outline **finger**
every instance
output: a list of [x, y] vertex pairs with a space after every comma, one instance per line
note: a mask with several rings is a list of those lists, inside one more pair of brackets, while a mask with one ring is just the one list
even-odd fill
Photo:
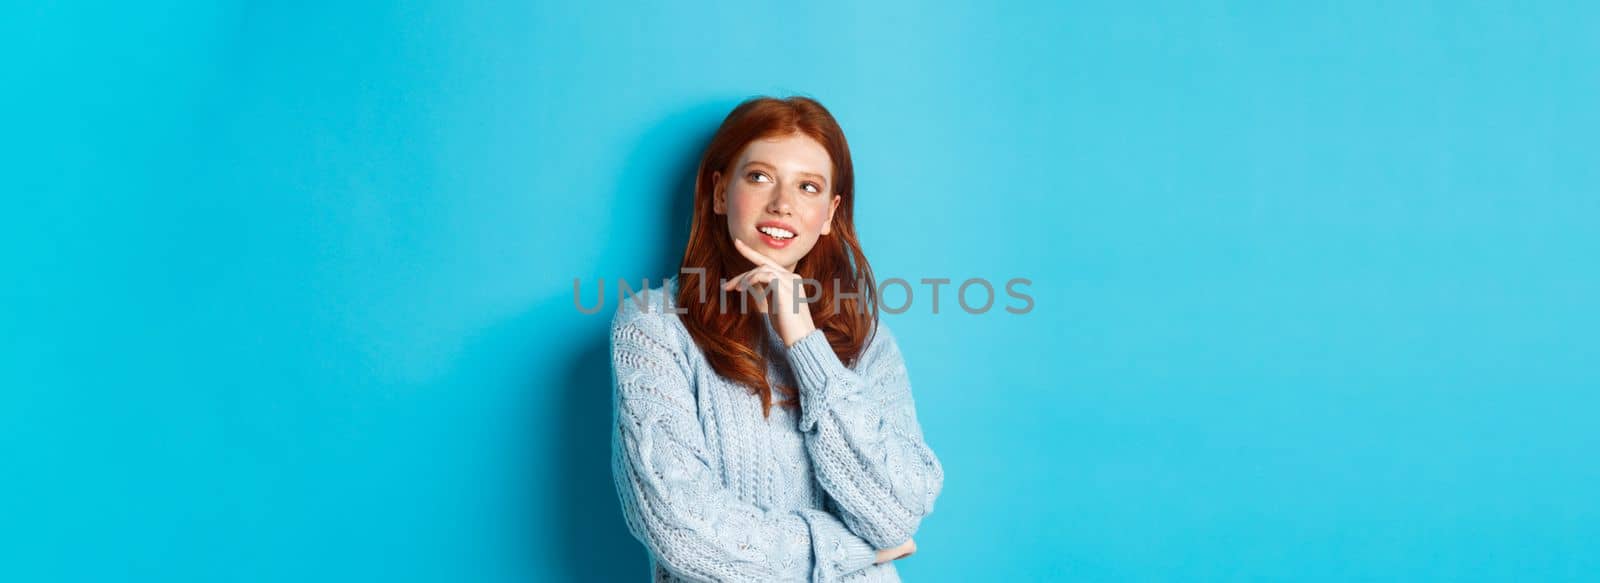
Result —
[[777, 271], [781, 268], [776, 268], [768, 266], [761, 266], [751, 272], [748, 280], [752, 286], [761, 286], [763, 293], [770, 292], [781, 279], [781, 275]]
[[723, 290], [732, 290], [737, 288], [742, 289], [742, 282], [750, 278], [759, 270], [765, 267], [758, 264], [758, 266], [740, 274], [722, 284]]
[[777, 270], [781, 269], [770, 266], [761, 266], [752, 272], [752, 279], [764, 285], [770, 284], [779, 277]]
[[752, 297], [756, 308], [763, 312], [767, 311], [768, 301], [768, 289], [761, 281], [761, 267], [748, 273], [740, 281], [739, 292], [742, 297], [747, 296]]
[[743, 302], [747, 296], [754, 296], [755, 302], [758, 307], [762, 306], [763, 294], [758, 290], [753, 290], [750, 288], [754, 287], [753, 272], [746, 272], [728, 283], [725, 287], [737, 294]]
[[722, 288], [726, 290], [731, 290], [737, 287], [741, 279], [745, 278], [755, 270], [753, 269], [740, 273], [722, 283]]
[[758, 290], [755, 292], [746, 291], [755, 284], [752, 278], [756, 270], [744, 272], [721, 285], [724, 291], [733, 291], [737, 290], [742, 305], [747, 294], [754, 297], [754, 304], [758, 310], [766, 311], [765, 295]]
[[764, 266], [760, 266], [748, 273], [743, 279], [742, 289], [750, 289], [754, 288], [759, 295], [764, 295], [768, 292], [769, 285], [775, 278], [770, 267]]
[[743, 255], [759, 266], [764, 265], [781, 268], [776, 261], [765, 255], [738, 239], [734, 239], [734, 243], [737, 250]]
[[772, 267], [764, 265], [759, 265], [754, 268], [741, 274], [723, 285], [725, 289], [732, 289], [737, 288], [741, 290], [756, 285], [765, 284], [772, 280], [775, 276], [772, 271]]
[[763, 312], [767, 311], [771, 301], [775, 299], [775, 283], [779, 278], [772, 267], [762, 266], [751, 272], [743, 281], [744, 291], [753, 295], [758, 306]]

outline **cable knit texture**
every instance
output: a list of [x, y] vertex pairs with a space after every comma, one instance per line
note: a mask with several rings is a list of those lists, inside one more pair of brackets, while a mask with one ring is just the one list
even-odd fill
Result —
[[759, 397], [715, 373], [673, 310], [676, 277], [661, 286], [622, 300], [611, 325], [614, 424], [612, 455], [613, 477], [630, 532], [648, 548], [654, 581], [900, 581], [893, 562], [874, 565], [876, 549], [894, 547], [911, 538], [943, 487], [942, 466], [924, 440], [917, 421], [905, 365], [887, 325], [882, 323], [856, 366], [847, 368], [834, 354], [820, 329], [788, 348], [768, 322], [769, 380], [799, 387], [801, 414], [775, 405], [770, 418], [763, 418]]

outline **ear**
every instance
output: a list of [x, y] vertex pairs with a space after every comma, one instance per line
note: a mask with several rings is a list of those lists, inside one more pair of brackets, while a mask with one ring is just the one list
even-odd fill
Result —
[[727, 213], [724, 188], [722, 183], [720, 171], [713, 171], [712, 180], [714, 184], [713, 199], [713, 205], [714, 213], [720, 215]]
[[831, 224], [837, 208], [842, 200], [842, 196], [838, 195], [834, 195], [830, 202], [830, 207], [828, 219], [824, 223], [820, 231], [820, 235], [827, 235], [831, 233]]

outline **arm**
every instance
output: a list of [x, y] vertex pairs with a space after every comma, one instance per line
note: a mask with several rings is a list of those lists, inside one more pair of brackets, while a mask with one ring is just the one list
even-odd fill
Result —
[[634, 302], [626, 302], [613, 321], [611, 342], [614, 384], [613, 476], [630, 532], [646, 546], [663, 567], [683, 579], [711, 581], [831, 581], [874, 564], [876, 553], [865, 541], [852, 533], [838, 518], [823, 510], [771, 511], [742, 500], [726, 487], [708, 462], [710, 458], [695, 408], [696, 399], [665, 328], [665, 321], [656, 315], [640, 313]]
[[906, 368], [893, 335], [882, 321], [854, 371], [837, 358], [822, 330], [812, 330], [789, 348], [788, 357], [797, 377], [801, 402], [801, 428], [820, 483], [836, 502], [843, 520], [852, 530], [877, 548], [890, 548], [910, 539], [924, 517], [930, 512], [943, 484], [942, 466], [924, 440], [916, 416]]

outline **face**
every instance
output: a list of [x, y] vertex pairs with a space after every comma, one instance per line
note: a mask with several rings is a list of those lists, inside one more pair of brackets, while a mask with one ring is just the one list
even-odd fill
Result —
[[832, 194], [832, 161], [825, 148], [809, 136], [797, 134], [756, 140], [748, 144], [725, 175], [721, 172], [714, 173], [713, 180], [718, 185], [714, 197], [715, 214], [726, 216], [730, 235], [780, 263], [790, 270], [813, 248], [820, 237], [830, 233], [833, 216], [841, 197]]

